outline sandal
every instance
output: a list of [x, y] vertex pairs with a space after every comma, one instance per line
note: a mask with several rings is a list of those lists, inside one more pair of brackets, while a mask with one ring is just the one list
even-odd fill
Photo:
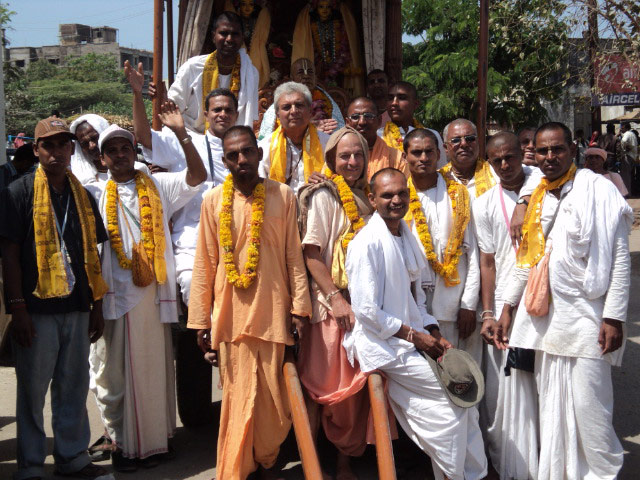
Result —
[[116, 449], [111, 440], [106, 434], [102, 436], [94, 443], [88, 448], [88, 452], [89, 456], [93, 462], [99, 462], [109, 460], [111, 456], [111, 453]]

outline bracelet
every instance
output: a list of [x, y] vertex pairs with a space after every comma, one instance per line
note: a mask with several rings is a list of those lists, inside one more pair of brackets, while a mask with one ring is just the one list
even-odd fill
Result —
[[485, 310], [483, 311], [482, 311], [481, 315], [482, 319], [486, 313], [490, 313], [493, 317], [494, 313], [492, 310]]
[[180, 142], [184, 145], [185, 145], [192, 142], [192, 141], [191, 137], [187, 135], [184, 139], [180, 140]]
[[414, 330], [411, 326], [410, 329], [406, 339], [408, 342], [413, 343], [413, 338]]
[[17, 298], [15, 299], [9, 299], [9, 304], [13, 305], [18, 304], [23, 304], [25, 303], [25, 299], [23, 298]]
[[340, 293], [340, 291], [341, 290], [337, 289], [335, 290], [327, 295], [326, 295], [325, 299], [326, 297], [327, 302], [330, 302], [332, 298], [336, 295]]
[[494, 316], [489, 316], [487, 317], [483, 317], [482, 319], [483, 321], [488, 320], [494, 320], [492, 321], [496, 322], [498, 321], [496, 317]]

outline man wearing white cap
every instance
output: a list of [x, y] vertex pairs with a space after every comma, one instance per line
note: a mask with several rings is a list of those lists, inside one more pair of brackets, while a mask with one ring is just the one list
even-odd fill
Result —
[[95, 381], [95, 393], [105, 426], [112, 441], [118, 448], [112, 455], [113, 468], [119, 471], [134, 471], [140, 463], [147, 468], [158, 464], [156, 455], [168, 452], [168, 440], [175, 427], [175, 402], [173, 360], [169, 323], [177, 321], [175, 268], [168, 223], [170, 216], [197, 194], [200, 185], [206, 178], [206, 170], [186, 131], [181, 116], [174, 105], [165, 105], [161, 117], [163, 123], [175, 132], [184, 148], [187, 169], [176, 173], [162, 173], [150, 177], [134, 168], [135, 155], [133, 134], [113, 124], [101, 134], [98, 141], [102, 162], [108, 169], [110, 178], [103, 187], [93, 186], [88, 188], [100, 188], [99, 203], [109, 237], [102, 253], [102, 263], [105, 280], [110, 287], [103, 304], [103, 313], [106, 320], [103, 349], [93, 349], [90, 359]]
[[596, 173], [602, 175], [613, 183], [625, 199], [629, 195], [628, 191], [620, 174], [606, 170], [605, 165], [607, 157], [607, 153], [604, 149], [592, 147], [584, 151], [585, 164], [584, 166]]

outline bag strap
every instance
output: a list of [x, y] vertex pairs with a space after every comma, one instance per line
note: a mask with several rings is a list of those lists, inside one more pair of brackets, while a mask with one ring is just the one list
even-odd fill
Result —
[[546, 233], [543, 232], [543, 235], [546, 241], [552, 230], [558, 215], [560, 208], [562, 202], [569, 192], [567, 192], [563, 195], [561, 194], [560, 198], [550, 224], [548, 228]]

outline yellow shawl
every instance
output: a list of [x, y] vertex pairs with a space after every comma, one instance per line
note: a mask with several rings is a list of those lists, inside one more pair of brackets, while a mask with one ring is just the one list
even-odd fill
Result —
[[[304, 175], [305, 183], [313, 172], [320, 172], [324, 163], [324, 158], [322, 145], [319, 139], [316, 127], [310, 123], [303, 139], [303, 157]], [[287, 140], [281, 125], [272, 134], [270, 145], [270, 155], [271, 163], [269, 175], [270, 179], [275, 180], [281, 183], [286, 183], [287, 151]]]
[[[48, 182], [45, 172], [41, 166], [36, 170], [34, 182], [33, 217], [38, 275], [37, 285], [33, 293], [36, 297], [43, 299], [65, 297], [72, 293], [67, 278], [55, 221], [55, 217], [51, 201]], [[69, 182], [81, 225], [83, 250], [85, 270], [94, 300], [100, 300], [106, 293], [108, 288], [103, 279], [100, 260], [97, 249], [97, 240], [95, 219], [88, 195], [78, 180], [68, 169], [66, 173]]]
[[541, 181], [532, 194], [525, 216], [522, 231], [523, 235], [521, 243], [517, 253], [517, 266], [520, 268], [530, 268], [537, 264], [540, 259], [544, 256], [545, 250], [545, 239], [542, 227], [541, 220], [542, 207], [545, 193], [559, 188], [567, 182], [573, 179], [577, 170], [573, 163], [569, 169], [562, 177], [550, 182], [544, 176]]
[[[202, 84], [202, 95], [203, 109], [204, 107], [204, 102], [208, 94], [219, 86], [218, 79], [219, 71], [216, 51], [213, 51], [206, 59], [203, 71]], [[240, 79], [241, 59], [240, 54], [237, 54], [235, 64], [232, 70], [231, 76], [230, 89], [234, 95], [238, 98], [240, 87]], [[209, 124], [205, 117], [205, 131], [209, 129]]]
[[[383, 135], [383, 139], [387, 145], [400, 151], [400, 152], [404, 152], [403, 145], [403, 136], [398, 125], [397, 125], [392, 121], [388, 121], [384, 127]], [[414, 118], [413, 121], [413, 128], [425, 128], [418, 120]]]
[[[492, 175], [490, 166], [487, 161], [477, 160], [474, 176], [475, 186], [475, 196], [478, 197], [494, 186], [496, 182]], [[451, 162], [450, 162], [440, 169], [440, 172], [445, 178], [452, 177], [451, 168], [452, 170]]]

